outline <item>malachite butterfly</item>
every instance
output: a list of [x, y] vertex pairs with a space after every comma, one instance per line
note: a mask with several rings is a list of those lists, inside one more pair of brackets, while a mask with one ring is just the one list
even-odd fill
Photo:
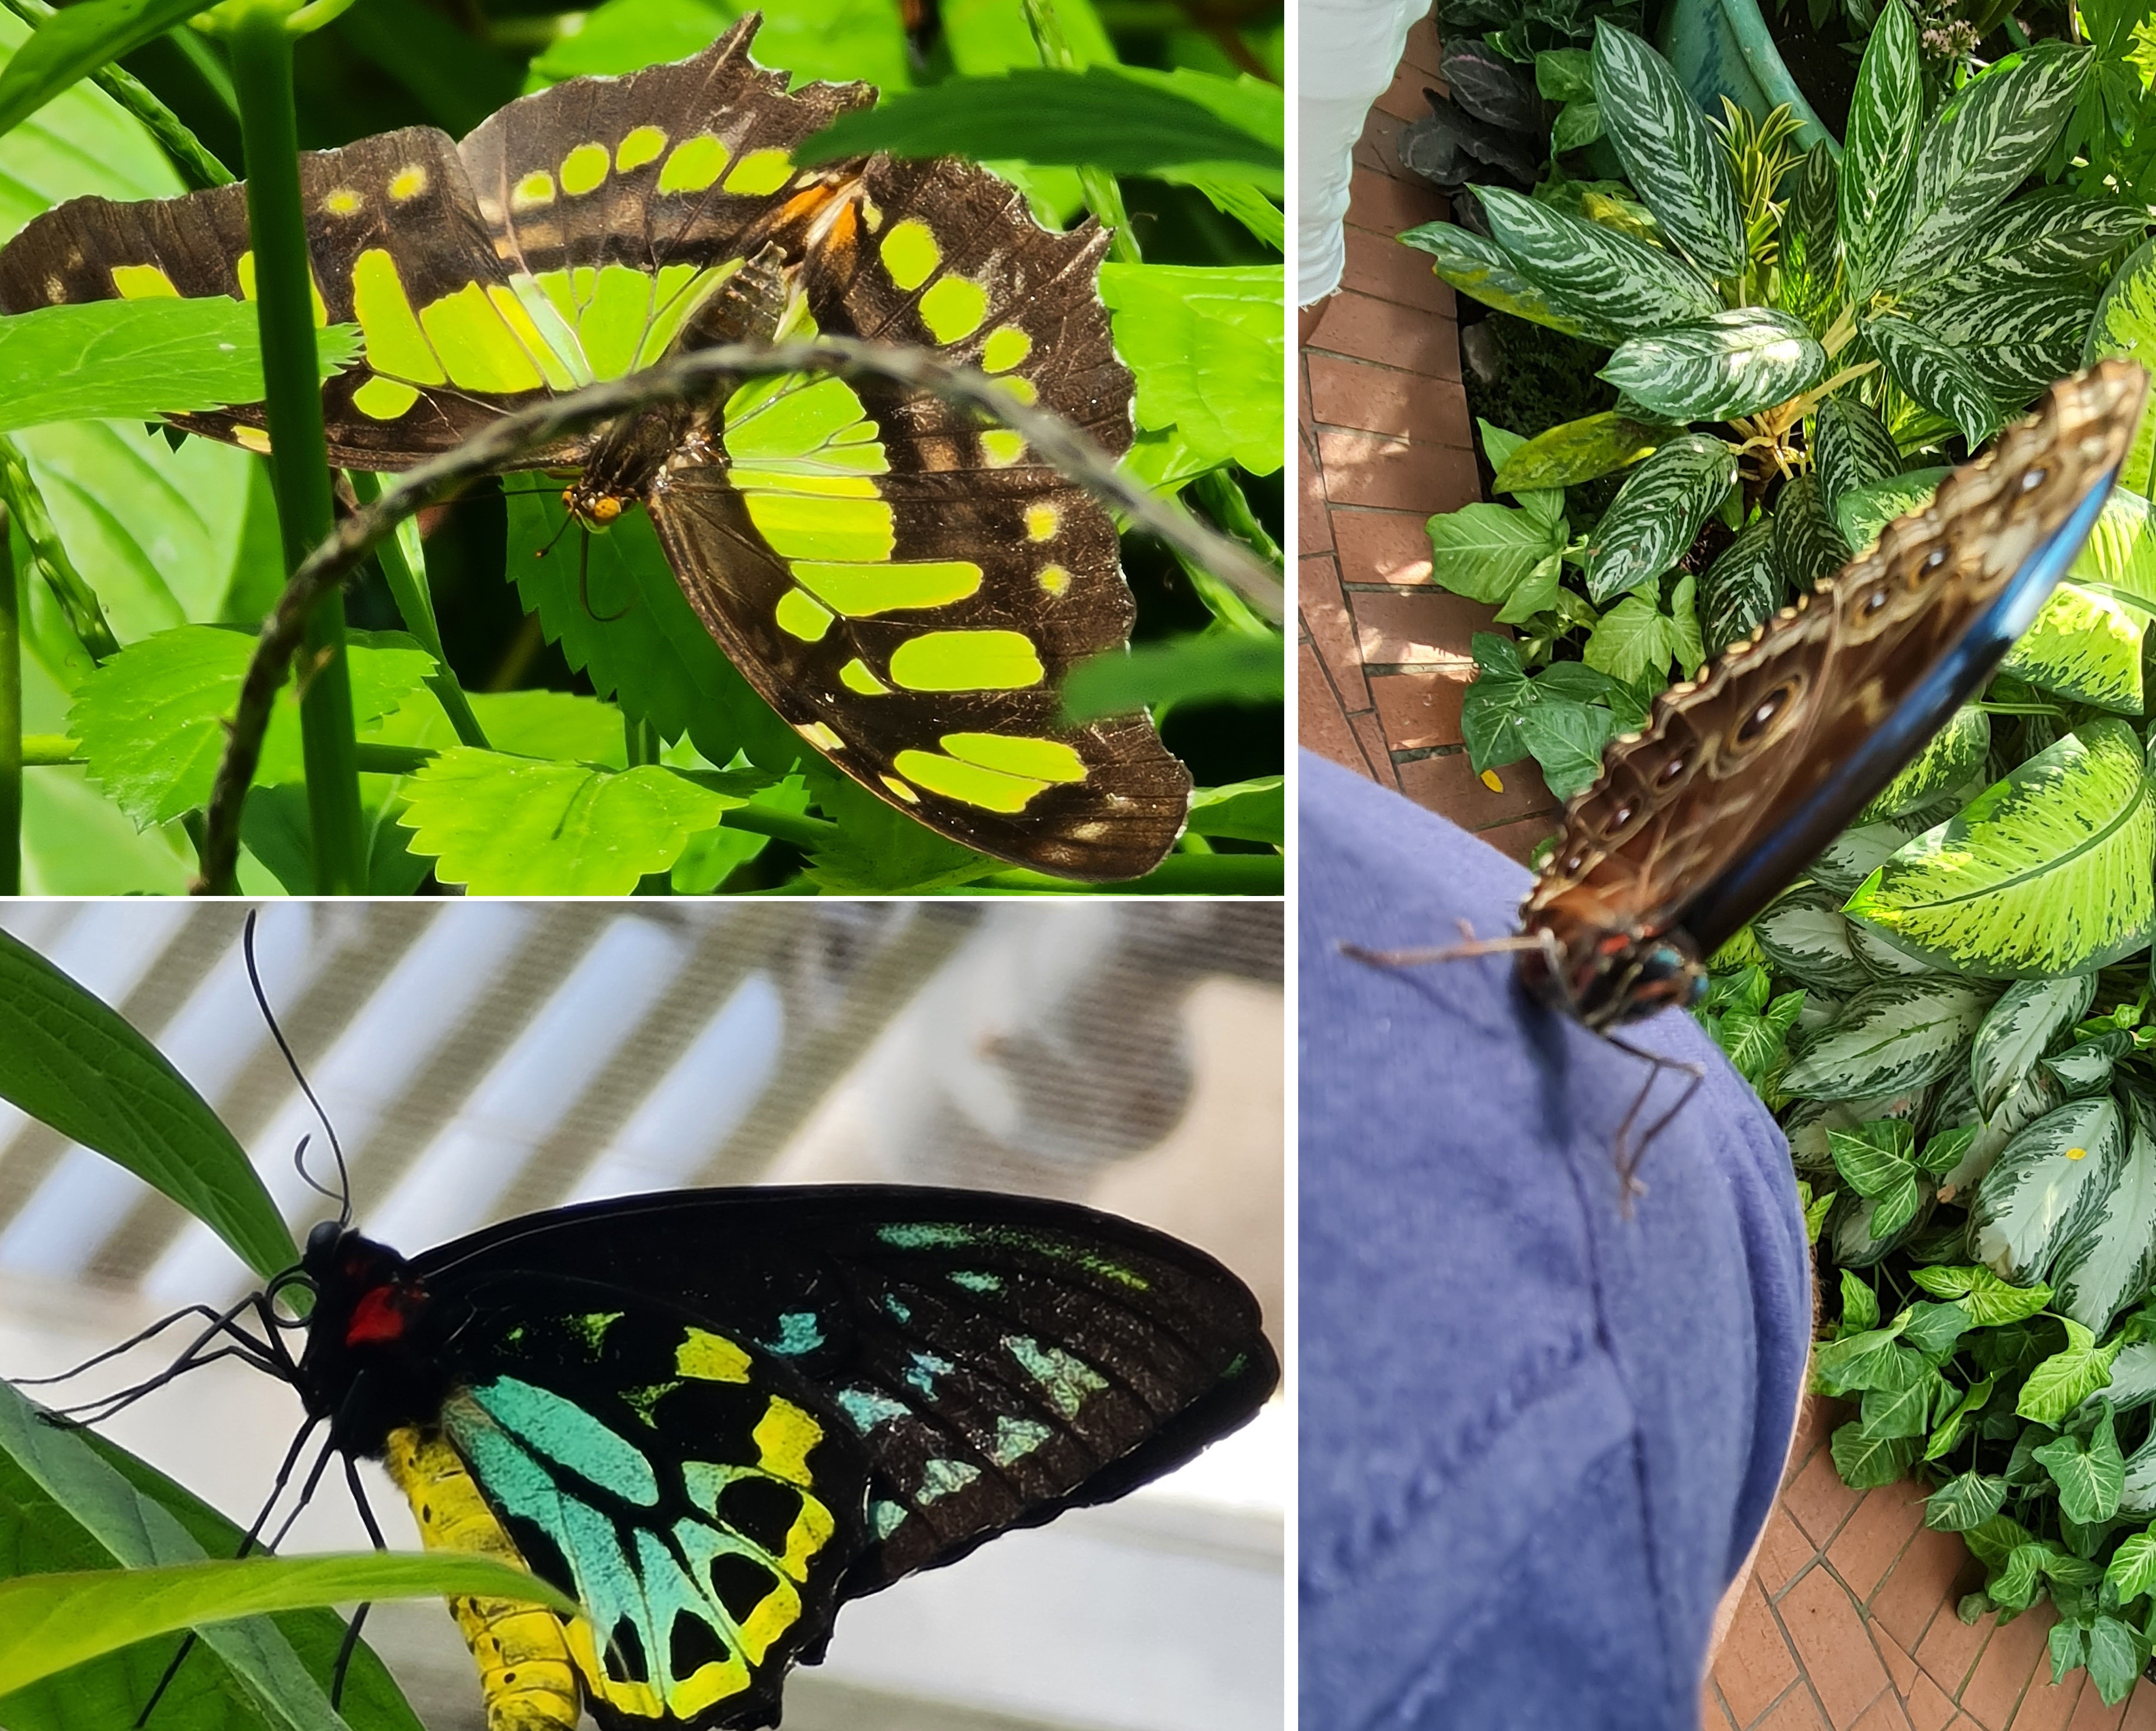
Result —
[[261, 1337], [230, 1322], [222, 1344], [294, 1385], [333, 1452], [382, 1459], [411, 1503], [426, 1544], [520, 1560], [582, 1604], [577, 1620], [513, 1601], [463, 1599], [450, 1605], [479, 1666], [490, 1731], [571, 1731], [585, 1708], [604, 1730], [776, 1725], [788, 1668], [821, 1659], [839, 1607], [917, 1570], [952, 1562], [999, 1533], [1115, 1498], [1183, 1462], [1248, 1419], [1276, 1385], [1277, 1366], [1250, 1290], [1211, 1257], [1164, 1234], [1072, 1204], [963, 1190], [834, 1186], [675, 1191], [613, 1200], [516, 1218], [408, 1259], [335, 1221], [316, 1227], [291, 1282], [313, 1290], [303, 1352], [291, 1358], [265, 1294], [249, 1302]]
[[[797, 91], [750, 59], [753, 14], [698, 56], [619, 78], [581, 77], [509, 104], [459, 143], [433, 128], [406, 128], [300, 159], [318, 321], [357, 324], [363, 358], [324, 387], [330, 456], [341, 466], [393, 471], [444, 450], [506, 412], [693, 346], [825, 332], [922, 346], [996, 376], [1018, 399], [1058, 412], [1117, 455], [1132, 443], [1132, 376], [1116, 358], [1095, 280], [1108, 236], [1091, 223], [1067, 235], [1040, 228], [1015, 188], [970, 163], [865, 158], [803, 171], [792, 152], [839, 113], [874, 103], [873, 85], [816, 83]], [[582, 471], [565, 497], [587, 529], [601, 530], [641, 504], [695, 611], [745, 676], [807, 744], [870, 791], [963, 844], [1054, 873], [1105, 882], [1142, 875], [1173, 844], [1186, 812], [1190, 778], [1141, 713], [1073, 726], [1060, 715], [1060, 684], [1074, 663], [1127, 643], [1134, 612], [1108, 513], [1009, 433], [909, 390], [795, 374], [745, 382], [720, 402], [642, 414], [531, 454], [529, 464]], [[244, 189], [234, 186], [131, 205], [80, 197], [35, 218], [0, 254], [0, 311], [118, 297], [254, 295]], [[264, 449], [259, 407], [174, 417], [187, 430]]]

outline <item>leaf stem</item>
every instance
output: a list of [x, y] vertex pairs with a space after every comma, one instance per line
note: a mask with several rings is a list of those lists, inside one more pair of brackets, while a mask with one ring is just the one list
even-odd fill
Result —
[[[424, 682], [440, 703], [460, 744], [481, 749], [492, 748], [444, 654], [427, 579], [424, 551], [415, 519], [407, 517], [376, 548], [377, 562], [408, 630], [434, 658], [437, 668]], [[368, 471], [347, 471], [356, 497], [364, 504], [378, 498], [382, 487], [380, 476]]]
[[[254, 254], [272, 477], [287, 567], [296, 571], [332, 529], [328, 460], [322, 421], [307, 237], [300, 182], [292, 80], [292, 46], [284, 13], [262, 0], [234, 18], [228, 38], [249, 175], [246, 187], [250, 237]], [[303, 622], [306, 659], [300, 697], [302, 740], [317, 893], [337, 895], [365, 890], [367, 850], [353, 750], [355, 731], [341, 593], [326, 594]], [[228, 870], [211, 878], [219, 893], [231, 894], [237, 886]]]
[[52, 524], [26, 460], [13, 439], [0, 435], [0, 504], [6, 504], [21, 529], [30, 555], [32, 569], [44, 577], [83, 648], [94, 661], [101, 662], [117, 653], [119, 647], [95, 592], [77, 571]]
[[0, 895], [13, 897], [20, 894], [23, 752], [22, 734], [21, 589], [13, 561], [8, 513], [0, 504]]
[[[1250, 507], [1249, 500], [1233, 475], [1224, 468], [1207, 471], [1188, 484], [1206, 516], [1223, 532], [1243, 542], [1267, 563], [1277, 568], [1281, 563], [1281, 551]], [[1278, 640], [1278, 632], [1229, 586], [1178, 553], [1178, 559], [1191, 584], [1218, 622], [1241, 635]]]
[[[1076, 170], [1085, 207], [1111, 232], [1111, 254], [1118, 262], [1134, 264], [1142, 262], [1116, 178], [1112, 173], [1096, 166], [1081, 166]], [[1051, 0], [1022, 0], [1025, 18], [1044, 65], [1052, 69], [1076, 71], [1082, 68], [1064, 35]]]

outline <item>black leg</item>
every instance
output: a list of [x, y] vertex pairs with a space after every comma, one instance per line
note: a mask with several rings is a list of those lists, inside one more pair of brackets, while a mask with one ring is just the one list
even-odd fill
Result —
[[[1683, 1109], [1702, 1084], [1706, 1073], [1703, 1066], [1689, 1061], [1671, 1058], [1634, 1045], [1618, 1036], [1604, 1032], [1602, 1037], [1617, 1048], [1650, 1066], [1647, 1078], [1620, 1124], [1613, 1145], [1613, 1155], [1620, 1179], [1620, 1208], [1629, 1219], [1633, 1196], [1645, 1194], [1646, 1187], [1635, 1175], [1652, 1143]], [[1690, 1078], [1676, 1103], [1656, 1119], [1634, 1146], [1630, 1139], [1633, 1127], [1647, 1101], [1658, 1075], [1665, 1070], [1678, 1073]]]

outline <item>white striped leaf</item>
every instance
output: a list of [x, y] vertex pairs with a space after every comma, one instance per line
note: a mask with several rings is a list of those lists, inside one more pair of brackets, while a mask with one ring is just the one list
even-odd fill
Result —
[[1886, 525], [1927, 504], [1950, 469], [1944, 466], [1902, 473], [1887, 480], [1861, 487], [1845, 495], [1835, 507], [1836, 521], [1848, 545], [1861, 554], [1872, 548]]
[[[2110, 356], [2136, 359], [2152, 372], [2152, 397], [2156, 397], [2156, 239], [2135, 250], [2117, 271], [2099, 300], [2082, 357], [2085, 365]], [[2156, 414], [2145, 402], [2135, 438], [2122, 468], [2119, 484], [2145, 498], [2156, 494]]]
[[2085, 1439], [2066, 1433], [2032, 1451], [2033, 1457], [2044, 1465], [2058, 1489], [2060, 1507], [2066, 1517], [2085, 1526], [2108, 1519], [2116, 1511], [2123, 1481], [2123, 1462], [2117, 1446], [2114, 1418], [2107, 1408], [2103, 1411], [2093, 1435]]
[[2086, 1038], [2080, 1039], [2045, 1060], [2045, 1068], [2052, 1074], [2068, 1097], [2082, 1097], [2105, 1091], [2110, 1087], [2119, 1059], [2134, 1049], [2133, 1035], [2117, 1028]]
[[1933, 411], [1960, 430], [1974, 451], [2003, 423], [2004, 415], [1969, 359], [1909, 320], [1897, 316], [1861, 320], [1860, 328], [1891, 376], [1917, 405]]
[[1963, 1058], [1968, 1041], [1979, 1024], [1994, 994], [1977, 982], [1936, 976], [1877, 982], [1851, 996], [1835, 1026], [1809, 1043], [1783, 1078], [1783, 1091], [1792, 1096], [1846, 1099], [1912, 1088], [1942, 1077]]
[[[2125, 1471], [2118, 1508], [2121, 1513], [2145, 1518], [2156, 1513], [2156, 1429], [2125, 1461]], [[2127, 1349], [2121, 1351], [2119, 1357], [2123, 1358]]]
[[1858, 815], [1856, 824], [1906, 817], [1927, 808], [1981, 778], [1986, 764], [1991, 734], [1989, 714], [1973, 705], [1964, 705]]
[[1897, 309], [1937, 341], [1964, 358], [1989, 394], [2001, 404], [2018, 409], [2058, 380], [2076, 371], [2098, 298], [2098, 286], [2092, 277], [2068, 277], [2047, 280], [1979, 284], [1966, 288], [1938, 283], [1902, 297]]
[[2019, 1284], [2044, 1278], [2055, 1260], [2088, 1225], [2111, 1192], [2123, 1153], [2123, 1124], [2116, 1102], [2104, 1097], [2068, 1102], [2023, 1129], [2005, 1149], [1978, 1187], [1971, 1218], [1976, 1255], [2005, 1278]]
[[2138, 717], [2143, 712], [2143, 641], [2149, 616], [2146, 610], [2066, 581], [2054, 591], [2028, 632], [2016, 642], [2000, 667], [2041, 689], [2093, 707]]
[[1749, 638], [1784, 602], [1775, 557], [1772, 519], [1762, 518], [1746, 526], [1705, 573], [1700, 582], [1700, 616], [1705, 649], [1709, 658], [1718, 657], [1731, 643]]
[[1836, 243], [1837, 167], [1835, 154], [1824, 144], [1815, 146], [1782, 183], [1787, 197], [1779, 226], [1779, 269], [1775, 274], [1775, 299], [1783, 310], [1805, 319], [1816, 333], [1824, 333], [1839, 309], [1841, 263]]
[[1557, 489], [1583, 484], [1628, 468], [1648, 457], [1675, 430], [1669, 426], [1616, 412], [1604, 412], [1558, 425], [1522, 443], [1496, 465], [1491, 490], [1500, 492]]
[[2070, 580], [2085, 589], [2123, 601], [2143, 614], [2156, 615], [2156, 510], [2143, 495], [2119, 488], [2112, 490], [2089, 538], [2067, 574]]
[[1975, 78], [1952, 97], [1932, 120], [1917, 153], [1905, 235], [1881, 284], [1891, 288], [1922, 281], [1972, 244], [2003, 203], [2039, 165], [2072, 111], [2086, 60], [2069, 54], [2039, 51], [2025, 54], [2015, 63]]
[[1933, 1198], [1927, 1190], [1920, 1191], [1918, 1205], [1914, 1215], [1893, 1229], [1875, 1235], [1874, 1227], [1881, 1214], [1894, 1206], [1894, 1199], [1885, 1197], [1861, 1197], [1851, 1191], [1841, 1191], [1820, 1237], [1830, 1244], [1832, 1260], [1839, 1266], [1858, 1268], [1874, 1266], [1923, 1227], [1933, 1210]]
[[1775, 558], [1784, 593], [1809, 593], [1822, 580], [1833, 575], [1849, 559], [1851, 550], [1840, 529], [1824, 507], [1815, 475], [1801, 475], [1783, 489], [1774, 512]]
[[1432, 222], [1403, 233], [1397, 238], [1435, 256], [1434, 274], [1456, 290], [1494, 308], [1564, 333], [1606, 344], [1622, 340], [1622, 329], [1602, 326], [1552, 300], [1494, 240], [1448, 222]]
[[2156, 1401], [2156, 1342], [2138, 1341], [2125, 1345], [2113, 1363], [2112, 1381], [2102, 1392], [2101, 1398], [2109, 1401], [2115, 1411], [2125, 1411]]
[[1987, 1119], [1993, 1118], [2053, 1046], [2084, 1016], [2094, 1001], [2097, 981], [2092, 970], [2051, 978], [2016, 981], [2006, 989], [1976, 1032], [1970, 1068], [1979, 1109]]
[[1688, 433], [1666, 443], [1629, 476], [1590, 535], [1585, 551], [1584, 573], [1590, 597], [1599, 607], [1659, 576], [1678, 562], [1737, 478], [1737, 459], [1730, 447], [1717, 438]]
[[1931, 277], [1907, 284], [1908, 294], [1921, 294], [1934, 284], [1966, 293], [2024, 282], [2045, 282], [2071, 275], [2089, 276], [2142, 238], [2148, 223], [2141, 209], [2067, 194], [2063, 188], [2048, 188], [2019, 199], [1975, 230], [1965, 244]]
[[1998, 1112], [1985, 1122], [1956, 1167], [1942, 1180], [1942, 1193], [1948, 1201], [1978, 1186], [2004, 1150], [2022, 1129], [2063, 1103], [2064, 1094], [2049, 1073], [2040, 1067], [2029, 1073]]
[[1923, 107], [1916, 29], [1905, 8], [1882, 7], [1864, 52], [1851, 106], [1839, 172], [1838, 228], [1851, 300], [1861, 307], [1883, 283], [1905, 231]]
[[2112, 1187], [2088, 1227], [2064, 1250], [2051, 1281], [2056, 1293], [2056, 1308], [2102, 1335], [2120, 1312], [2139, 1299], [2156, 1275], [2156, 1138], [2141, 1110], [2129, 1108], [2123, 1158]]
[[1752, 922], [1753, 935], [1776, 972], [1805, 985], [1838, 992], [1858, 991], [1871, 983], [1871, 976], [1851, 949], [1849, 923], [1839, 909], [1839, 898], [1816, 883], [1804, 883], [1787, 892]]
[[1912, 955], [1897, 948], [1880, 933], [1856, 921], [1847, 923], [1851, 948], [1873, 979], [1940, 975], [1943, 971], [1930, 959]]
[[1643, 407], [1676, 423], [1722, 419], [1747, 415], [1784, 402], [1818, 381], [1825, 369], [1826, 354], [1800, 319], [1771, 308], [1727, 308], [1694, 322], [1628, 339], [1616, 348], [1599, 375]]
[[1896, 443], [1880, 416], [1853, 395], [1838, 394], [1822, 402], [1815, 414], [1813, 457], [1821, 495], [1839, 524], [1841, 501], [1857, 489], [1889, 481], [1902, 471], [1902, 459]]
[[[1925, 1525], [1937, 1531], [1964, 1532], [1996, 1516], [2003, 1507], [2008, 1488], [2004, 1477], [1971, 1471], [1949, 1478], [1926, 1499]], [[1961, 1426], [1949, 1420], [1957, 1435]]]
[[1855, 891], [1885, 862], [1949, 814], [1933, 805], [1891, 818], [1876, 820], [1845, 829], [1815, 860], [1808, 869], [1811, 878], [1845, 899]]
[[1594, 223], [1583, 221], [1545, 203], [1497, 187], [1477, 188], [1493, 236], [1524, 277], [1555, 306], [1593, 328], [1597, 341], [1618, 341], [1633, 334], [1688, 322], [1721, 310], [1722, 301], [1713, 289], [1681, 259]]
[[2156, 917], [2149, 862], [2156, 852], [2156, 791], [2133, 729], [2107, 717], [2087, 724], [2014, 770], [1946, 823], [1910, 842], [1858, 889], [1844, 911], [1889, 931], [1902, 946], [1970, 974], [2000, 979], [2052, 976], [2106, 965], [2147, 944]]
[[1742, 274], [1746, 259], [1745, 235], [1728, 164], [1694, 103], [1666, 62], [1645, 42], [1604, 18], [1598, 23], [1592, 54], [1594, 82], [1603, 126], [1625, 168], [1627, 178], [1655, 215], [1663, 231], [1710, 275], [1725, 279]]

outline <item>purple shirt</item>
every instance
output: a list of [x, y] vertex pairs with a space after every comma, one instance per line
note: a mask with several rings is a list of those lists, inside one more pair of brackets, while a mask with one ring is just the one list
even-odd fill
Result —
[[[1694, 1730], [1712, 1616], [1769, 1513], [1794, 1426], [1810, 1332], [1810, 1261], [1786, 1145], [1768, 1113], [1686, 1015], [1670, 1011], [1623, 1031], [1633, 1045], [1707, 1066], [1700, 1090], [1645, 1153], [1630, 1219], [1620, 1213], [1612, 1139], [1650, 1068], [1520, 991], [1509, 954], [1393, 969], [1342, 955], [1341, 941], [1384, 950], [1445, 945], [1464, 916], [1482, 936], [1512, 932], [1528, 875], [1484, 843], [1390, 792], [1304, 752], [1300, 798], [1300, 1238], [1301, 1722], [1306, 1731]], [[1652, 1104], [1665, 1110], [1688, 1078], [1663, 1071]]]

